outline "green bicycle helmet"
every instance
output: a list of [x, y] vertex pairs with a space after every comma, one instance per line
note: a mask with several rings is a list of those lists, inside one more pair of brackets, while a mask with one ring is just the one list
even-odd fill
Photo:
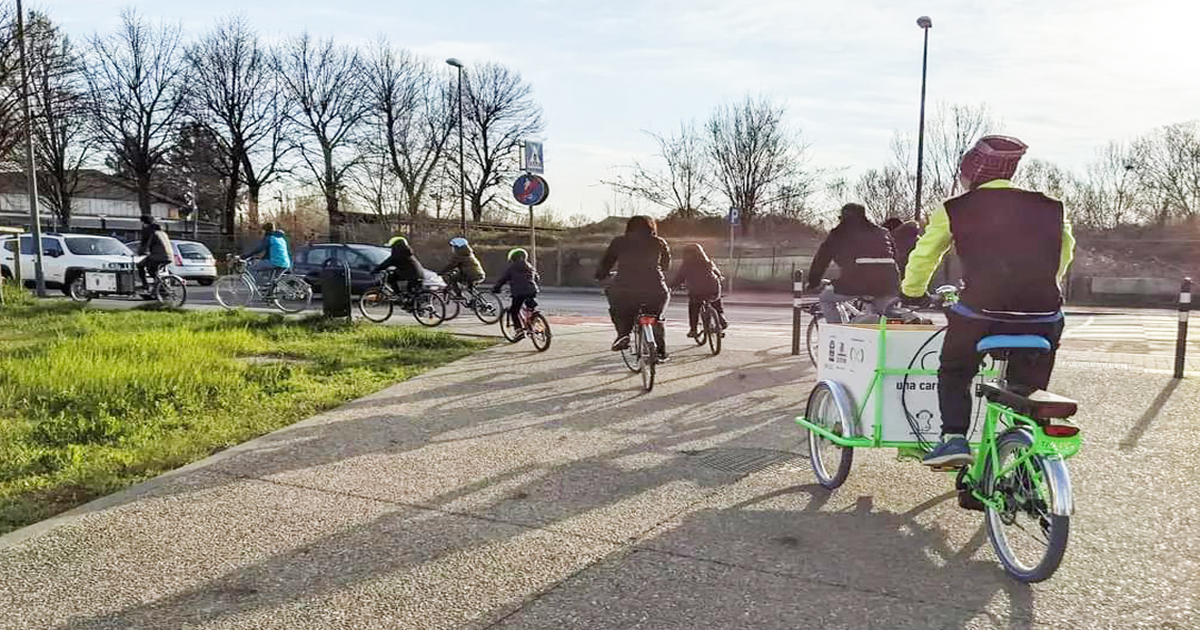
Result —
[[519, 256], [523, 259], [528, 259], [528, 252], [522, 248], [517, 247], [510, 250], [507, 255], [507, 260], [511, 262]]
[[389, 239], [386, 244], [389, 248], [399, 242], [403, 242], [406, 244], [408, 244], [407, 238], [401, 235], [397, 235]]

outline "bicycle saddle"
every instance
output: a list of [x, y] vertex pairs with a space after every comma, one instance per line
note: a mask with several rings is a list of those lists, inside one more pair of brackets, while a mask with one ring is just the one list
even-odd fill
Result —
[[1034, 350], [1042, 352], [1050, 352], [1052, 348], [1050, 341], [1041, 335], [1012, 335], [998, 334], [983, 337], [977, 344], [976, 348], [978, 352], [985, 353], [1000, 351], [1023, 350]]

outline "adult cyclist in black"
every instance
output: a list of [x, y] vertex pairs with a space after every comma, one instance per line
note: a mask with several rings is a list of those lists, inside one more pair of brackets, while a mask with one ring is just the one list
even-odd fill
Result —
[[671, 255], [667, 242], [658, 236], [654, 219], [640, 215], [628, 219], [625, 234], [614, 238], [608, 247], [596, 271], [596, 279], [602, 281], [608, 278], [614, 266], [618, 272], [607, 292], [611, 317], [618, 335], [612, 346], [612, 351], [619, 351], [629, 347], [631, 334], [639, 312], [659, 317], [661, 321], [653, 328], [660, 361], [667, 360], [664, 329], [661, 318], [670, 297], [664, 276], [671, 264]]
[[831, 231], [814, 256], [809, 273], [807, 286], [810, 291], [819, 285], [831, 261], [837, 263], [841, 275], [819, 295], [819, 304], [827, 322], [842, 323], [837, 303], [849, 301], [857, 296], [872, 296], [875, 314], [887, 314], [899, 298], [899, 274], [895, 260], [893, 242], [887, 230], [874, 224], [867, 218], [865, 206], [850, 202], [841, 208], [840, 222]]

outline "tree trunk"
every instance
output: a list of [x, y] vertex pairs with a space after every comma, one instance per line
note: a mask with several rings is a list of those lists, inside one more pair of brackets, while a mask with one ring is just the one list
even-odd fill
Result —
[[150, 193], [151, 179], [149, 172], [145, 173], [139, 173], [136, 178], [136, 184], [139, 207], [142, 215], [152, 215], [152, 201]]
[[333, 160], [332, 149], [325, 147], [323, 151], [324, 156], [325, 170], [324, 192], [326, 200], [326, 206], [330, 229], [330, 239], [335, 242], [341, 242], [343, 233], [343, 219], [339, 207], [338, 190], [339, 184]]
[[482, 192], [472, 192], [470, 202], [471, 212], [474, 222], [479, 223], [482, 219], [483, 208], [482, 205]]
[[[224, 203], [224, 210], [225, 214], [231, 217], [235, 217], [237, 210], [237, 200], [240, 187], [240, 162], [235, 161], [226, 187]], [[248, 214], [248, 226], [250, 230], [257, 230], [259, 223], [256, 210]]]
[[248, 216], [254, 228], [259, 227], [259, 204], [261, 184], [249, 184], [247, 187], [247, 202]]

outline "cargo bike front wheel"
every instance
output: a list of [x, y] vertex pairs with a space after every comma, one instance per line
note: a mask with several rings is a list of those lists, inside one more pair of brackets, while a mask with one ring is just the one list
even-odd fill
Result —
[[[820, 381], [810, 394], [805, 414], [805, 420], [842, 439], [852, 437], [857, 424], [854, 409], [843, 387], [832, 381]], [[838, 488], [845, 482], [853, 462], [853, 448], [836, 444], [825, 435], [808, 428], [808, 443], [811, 466], [821, 486], [831, 490]]]

